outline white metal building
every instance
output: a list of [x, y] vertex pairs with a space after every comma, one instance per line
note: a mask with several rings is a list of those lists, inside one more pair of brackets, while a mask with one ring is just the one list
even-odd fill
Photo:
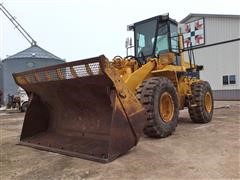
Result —
[[[227, 43], [194, 50], [195, 60], [196, 58], [196, 64], [204, 65], [204, 69], [200, 74], [202, 79], [209, 81], [212, 87], [214, 94], [214, 98], [220, 100], [240, 100], [240, 41], [235, 41], [233, 42]], [[190, 14], [179, 22], [182, 24], [186, 24], [200, 19], [204, 19], [205, 35], [205, 43], [199, 46], [204, 46], [218, 42], [231, 40], [240, 38], [240, 15], [231, 15], [209, 14]]]

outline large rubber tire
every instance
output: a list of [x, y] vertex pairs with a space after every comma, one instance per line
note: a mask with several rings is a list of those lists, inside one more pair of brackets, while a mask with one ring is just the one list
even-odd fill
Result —
[[21, 107], [20, 110], [22, 112], [26, 112], [28, 107], [28, 102], [24, 102]]
[[212, 91], [210, 85], [207, 81], [199, 81], [201, 82], [196, 82], [192, 84], [191, 88], [192, 92], [192, 98], [190, 99], [189, 108], [188, 106], [190, 116], [192, 121], [196, 123], [207, 123], [211, 121], [212, 119], [213, 112], [214, 106]]
[[[175, 87], [171, 81], [168, 78], [164, 77], [151, 77], [143, 82], [141, 86], [138, 88], [137, 93], [137, 97], [139, 100], [143, 105], [147, 112], [147, 124], [144, 128], [143, 130], [144, 134], [150, 137], [159, 138], [163, 138], [168, 136], [174, 132], [177, 125], [178, 117], [179, 113], [178, 100], [176, 91]], [[168, 122], [164, 121], [162, 117], [161, 118], [160, 107], [160, 98], [166, 93], [171, 96], [172, 102], [173, 111], [171, 118]]]

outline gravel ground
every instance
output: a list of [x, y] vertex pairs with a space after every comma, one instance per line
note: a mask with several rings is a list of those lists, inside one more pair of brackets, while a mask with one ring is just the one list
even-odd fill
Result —
[[178, 126], [175, 133], [170, 137], [156, 140], [144, 137], [140, 140], [139, 144], [125, 155], [108, 164], [104, 164], [44, 151], [37, 150], [32, 148], [16, 145], [18, 143], [24, 116], [24, 113], [20, 113], [13, 110], [9, 111], [4, 110], [0, 111], [0, 180], [11, 179], [81, 179], [159, 179], [213, 179], [217, 178], [226, 179], [240, 179], [240, 101], [233, 102], [216, 102], [214, 116], [212, 122], [207, 124], [195, 124], [190, 121], [189, 116], [186, 110], [181, 112]]

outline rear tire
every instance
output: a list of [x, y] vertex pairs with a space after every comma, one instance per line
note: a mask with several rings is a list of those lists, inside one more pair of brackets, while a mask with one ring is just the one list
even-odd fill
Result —
[[188, 106], [190, 116], [192, 121], [196, 123], [207, 123], [211, 121], [212, 119], [213, 111], [214, 107], [212, 91], [210, 85], [207, 81], [199, 81], [201, 82], [196, 82], [192, 84], [191, 88], [192, 92], [192, 98], [190, 99], [189, 108]]
[[[168, 78], [164, 77], [153, 77], [144, 81], [137, 91], [137, 97], [143, 105], [147, 112], [147, 120], [148, 122], [143, 131], [146, 136], [157, 138], [163, 138], [168, 136], [174, 132], [177, 125], [178, 117], [179, 113], [178, 100], [176, 90], [172, 82]], [[163, 101], [165, 103], [159, 103]]]
[[26, 112], [28, 107], [28, 102], [24, 102], [21, 107], [21, 109], [20, 107], [21, 112]]

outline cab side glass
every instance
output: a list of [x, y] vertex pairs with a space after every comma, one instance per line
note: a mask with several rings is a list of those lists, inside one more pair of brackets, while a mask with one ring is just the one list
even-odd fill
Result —
[[177, 25], [172, 23], [170, 23], [170, 32], [171, 44], [171, 48], [172, 52], [174, 52], [178, 53], [178, 38]]
[[157, 36], [156, 43], [155, 55], [157, 56], [162, 53], [167, 52], [169, 51], [168, 36], [168, 31], [167, 24], [165, 23], [160, 23], [159, 25], [158, 32]]

